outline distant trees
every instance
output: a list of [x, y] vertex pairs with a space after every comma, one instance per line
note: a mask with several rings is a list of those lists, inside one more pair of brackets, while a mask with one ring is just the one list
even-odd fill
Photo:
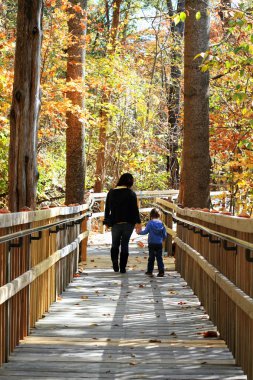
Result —
[[9, 207], [11, 211], [17, 211], [22, 207], [27, 206], [34, 209], [36, 205], [36, 198], [38, 174], [37, 167], [37, 139], [38, 121], [40, 106], [40, 73], [42, 29], [43, 0], [19, 0], [18, 5], [16, 46], [14, 76], [13, 92], [12, 103], [10, 113], [10, 137], [9, 160]]
[[[105, 159], [106, 141], [106, 137], [108, 129], [109, 117], [108, 106], [110, 98], [110, 89], [105, 85], [102, 91], [102, 101], [99, 118], [99, 143], [96, 162], [95, 180], [94, 187], [94, 192], [101, 192], [103, 189], [105, 178]], [[113, 57], [115, 53], [117, 44], [117, 40], [120, 22], [120, 8], [123, 0], [113, 0], [111, 6], [111, 10], [109, 5], [109, 1], [105, 0], [106, 20], [106, 25], [108, 36], [107, 46], [104, 52], [105, 55], [113, 61]], [[111, 69], [113, 72], [113, 65]]]
[[[184, 14], [185, 8], [185, 0], [179, 0], [175, 11], [171, 0], [167, 0], [168, 13], [171, 19], [171, 39], [172, 43], [171, 50], [171, 59], [170, 76], [169, 85], [166, 86], [167, 92], [168, 120], [168, 137], [167, 146], [168, 150], [167, 161], [167, 170], [170, 175], [169, 178], [169, 186], [174, 189], [179, 189], [179, 162], [178, 157], [179, 143], [180, 135], [181, 137], [179, 120], [181, 93], [181, 83], [182, 79], [181, 64], [183, 58], [184, 30], [184, 23], [182, 19], [180, 19], [180, 14]], [[177, 21], [175, 18], [177, 16]]]

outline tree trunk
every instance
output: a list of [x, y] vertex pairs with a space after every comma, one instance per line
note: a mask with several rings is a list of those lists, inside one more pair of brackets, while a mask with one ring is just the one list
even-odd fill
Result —
[[[167, 98], [168, 110], [168, 141], [167, 146], [169, 153], [167, 157], [167, 170], [170, 174], [170, 181], [169, 186], [174, 189], [179, 189], [179, 175], [178, 150], [180, 133], [178, 125], [178, 120], [180, 109], [180, 97], [181, 93], [180, 86], [181, 71], [179, 66], [183, 55], [183, 43], [184, 23], [180, 22], [176, 25], [172, 22], [171, 32], [172, 34], [171, 61], [171, 72], [170, 81]], [[179, 0], [177, 6], [176, 14], [185, 11], [185, 0]], [[174, 17], [174, 12], [171, 0], [167, 0], [167, 5], [170, 17]]]
[[116, 50], [116, 45], [118, 33], [119, 24], [120, 20], [120, 8], [122, 1], [123, 0], [113, 0], [112, 6], [113, 8], [112, 26], [111, 29], [111, 41], [113, 52]]
[[[66, 204], [77, 203], [83, 203], [84, 199], [85, 183], [85, 130], [84, 125], [77, 113], [69, 111], [67, 114], [66, 147]], [[69, 10], [70, 16], [68, 23], [68, 30], [72, 37], [72, 42], [68, 48], [67, 75], [67, 82], [74, 81], [74, 80], [82, 84], [84, 80], [85, 48], [85, 28], [82, 23], [84, 16], [83, 12], [86, 8], [87, 4], [87, 0], [71, 0], [70, 2], [72, 6]], [[73, 105], [73, 107], [77, 106], [81, 109], [83, 109], [83, 93], [79, 90], [75, 91], [68, 91], [67, 96]], [[77, 8], [73, 8], [78, 5], [81, 5], [82, 11]]]
[[222, 22], [223, 22], [223, 28], [227, 29], [229, 26], [229, 22], [230, 18], [228, 14], [228, 11], [226, 14], [226, 10], [227, 11], [231, 9], [231, 0], [221, 0], [220, 8], [219, 12], [218, 12]]
[[106, 139], [106, 129], [108, 121], [107, 111], [101, 108], [100, 113], [100, 117], [99, 136], [99, 146], [97, 154], [96, 169], [94, 191], [96, 193], [101, 193], [103, 189], [103, 186], [105, 178], [105, 161]]
[[[183, 206], [204, 208], [209, 206], [210, 198], [209, 184], [210, 178], [209, 137], [209, 73], [200, 71], [201, 58], [193, 59], [197, 54], [208, 50], [209, 44], [209, 22], [208, 9], [209, 1], [190, 0], [186, 0], [186, 12], [187, 16], [185, 26], [184, 74], [184, 138], [183, 143], [182, 166], [179, 201]], [[201, 18], [197, 20], [199, 14]]]
[[38, 174], [37, 169], [37, 138], [38, 120], [40, 108], [40, 73], [42, 29], [43, 0], [18, 0], [17, 34], [15, 60], [14, 77], [12, 104], [10, 112], [10, 138], [9, 161], [9, 207], [12, 212], [17, 211], [26, 206], [35, 209], [36, 205], [36, 198]]

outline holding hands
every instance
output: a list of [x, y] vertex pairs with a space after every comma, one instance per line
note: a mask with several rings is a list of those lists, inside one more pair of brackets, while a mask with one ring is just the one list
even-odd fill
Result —
[[140, 224], [136, 224], [135, 226], [135, 230], [138, 235], [139, 233], [142, 229], [142, 227], [141, 222]]

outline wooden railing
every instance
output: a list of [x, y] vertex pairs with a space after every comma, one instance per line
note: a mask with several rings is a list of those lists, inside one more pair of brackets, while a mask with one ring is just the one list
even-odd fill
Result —
[[176, 268], [191, 287], [199, 298], [209, 315], [211, 320], [216, 324], [221, 336], [227, 343], [237, 362], [244, 370], [249, 380], [253, 380], [253, 247], [253, 219], [246, 219], [214, 213], [186, 209], [182, 209], [167, 201], [157, 199], [157, 203], [165, 215], [169, 215], [174, 227], [176, 223], [176, 235], [174, 239], [176, 246]]
[[10, 354], [22, 338], [28, 335], [29, 330], [44, 313], [48, 311], [50, 304], [55, 301], [72, 279], [78, 268], [78, 261], [81, 254], [81, 260], [85, 260], [87, 235], [86, 222], [89, 212], [89, 205], [72, 207], [58, 207], [45, 210], [4, 214], [0, 215], [0, 349], [0, 364], [8, 360]]

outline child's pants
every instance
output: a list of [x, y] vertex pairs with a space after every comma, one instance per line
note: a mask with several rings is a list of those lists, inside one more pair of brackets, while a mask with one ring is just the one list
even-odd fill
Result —
[[147, 272], [151, 273], [153, 272], [155, 259], [156, 259], [159, 272], [164, 272], [164, 266], [162, 254], [162, 244], [153, 244], [149, 243], [148, 246], [149, 250], [149, 254], [148, 263]]

